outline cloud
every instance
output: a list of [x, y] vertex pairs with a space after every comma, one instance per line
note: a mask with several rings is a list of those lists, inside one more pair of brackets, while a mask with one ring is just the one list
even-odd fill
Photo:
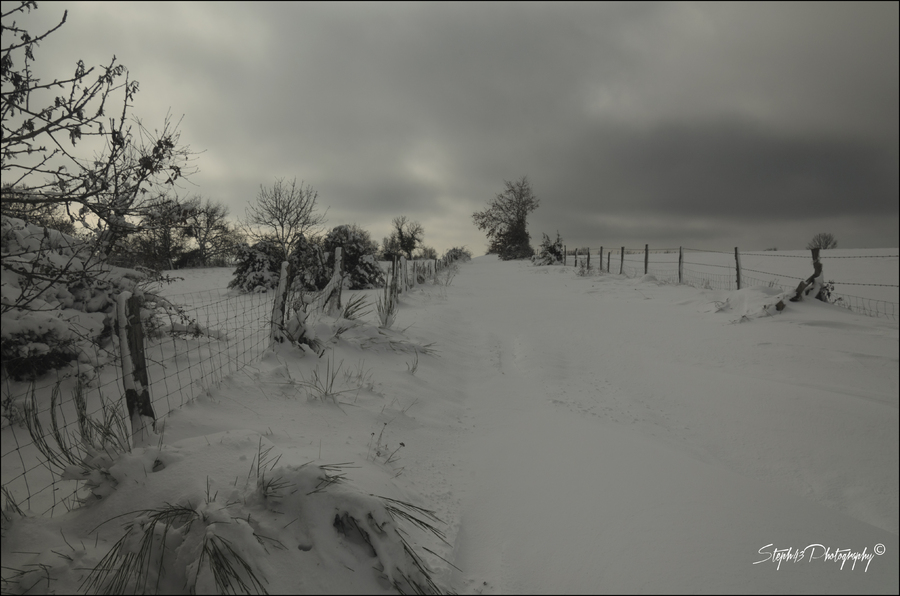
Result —
[[568, 236], [594, 222], [620, 238], [646, 238], [673, 228], [696, 241], [722, 242], [724, 230], [734, 235], [791, 229], [818, 221], [872, 221], [882, 244], [896, 244], [897, 218], [900, 42], [897, 3], [476, 3], [309, 3], [41, 4], [41, 14], [70, 9], [69, 24], [41, 45], [38, 64], [74, 63], [75, 55], [96, 64], [116, 54], [142, 84], [134, 111], [154, 124], [170, 109], [176, 117], [184, 114], [182, 141], [201, 151], [195, 191], [230, 204], [233, 215], [276, 177], [298, 178], [315, 187], [334, 224], [352, 218], [381, 238], [397, 214], [431, 223], [443, 242], [481, 247], [485, 243], [470, 218], [503, 188], [503, 181], [528, 175], [544, 202], [533, 224]]

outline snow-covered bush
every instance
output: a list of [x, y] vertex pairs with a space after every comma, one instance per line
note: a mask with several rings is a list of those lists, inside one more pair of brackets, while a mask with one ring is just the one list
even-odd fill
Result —
[[99, 356], [97, 347], [105, 348], [113, 335], [116, 297], [122, 290], [144, 295], [137, 283], [146, 280], [146, 275], [139, 271], [111, 266], [97, 253], [95, 244], [89, 240], [72, 236], [44, 227], [28, 224], [20, 219], [3, 216], [0, 222], [0, 254], [3, 260], [2, 281], [0, 346], [4, 371], [15, 380], [34, 379], [51, 370], [60, 368], [76, 359], [96, 365]]
[[539, 248], [538, 254], [532, 257], [532, 262], [536, 265], [550, 265], [564, 262], [563, 246], [561, 238], [557, 231], [557, 237], [555, 242], [551, 241], [547, 234], [543, 233], [543, 240]]
[[333, 255], [336, 247], [342, 247], [342, 267], [350, 290], [379, 288], [383, 286], [385, 282], [384, 274], [375, 259], [378, 249], [377, 243], [373, 242], [367, 232], [355, 225], [341, 225], [332, 229], [324, 239], [323, 244], [323, 249], [327, 256], [328, 262], [333, 265]]
[[324, 251], [320, 243], [301, 235], [298, 239], [288, 259], [291, 265], [292, 279], [291, 290], [298, 292], [318, 292], [326, 287], [333, 274], [333, 252], [330, 256]]
[[228, 288], [235, 288], [247, 292], [264, 292], [277, 286], [280, 273], [280, 268], [283, 257], [280, 249], [276, 243], [264, 240], [258, 242], [251, 246], [244, 244], [237, 249], [237, 266], [234, 273], [234, 279], [228, 284]]
[[448, 262], [457, 261], [469, 261], [472, 257], [471, 251], [464, 247], [453, 247], [446, 251], [443, 258]]

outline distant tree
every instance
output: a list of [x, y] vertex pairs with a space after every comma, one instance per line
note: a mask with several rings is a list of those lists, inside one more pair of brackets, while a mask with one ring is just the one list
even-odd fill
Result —
[[526, 176], [514, 182], [505, 181], [506, 189], [495, 197], [487, 209], [473, 214], [473, 219], [478, 229], [485, 232], [489, 241], [488, 253], [495, 253], [505, 260], [530, 257], [534, 254], [530, 244], [530, 236], [527, 231], [527, 216], [539, 206], [539, 199], [534, 195]]
[[436, 250], [432, 247], [426, 246], [421, 246], [418, 251], [414, 256], [418, 259], [429, 259], [431, 260], [438, 259], [438, 254]]
[[244, 230], [248, 237], [256, 242], [264, 240], [273, 242], [279, 247], [282, 260], [288, 257], [300, 237], [313, 235], [325, 221], [325, 214], [317, 213], [317, 192], [308, 185], [304, 187], [302, 180], [298, 187], [295, 179], [288, 184], [282, 179], [277, 179], [274, 185], [268, 188], [261, 185], [255, 203], [247, 207]]
[[141, 231], [136, 235], [136, 247], [138, 251], [138, 263], [156, 270], [175, 269], [175, 263], [189, 249], [187, 232], [190, 216], [199, 208], [199, 198], [185, 199], [158, 197], [146, 207], [140, 226]]
[[421, 224], [418, 222], [409, 221], [406, 216], [399, 216], [392, 220], [393, 230], [391, 236], [391, 246], [409, 259], [411, 260], [413, 251], [419, 246], [424, 236], [424, 230]]
[[236, 255], [237, 247], [244, 242], [242, 236], [228, 221], [229, 211], [226, 205], [208, 199], [204, 202], [198, 198], [198, 207], [189, 215], [185, 232], [186, 236], [193, 239], [197, 245], [196, 254], [199, 264], [205, 267], [227, 262]]
[[806, 249], [812, 249], [816, 248], [823, 249], [828, 249], [837, 248], [838, 242], [832, 233], [817, 233], [807, 245]]

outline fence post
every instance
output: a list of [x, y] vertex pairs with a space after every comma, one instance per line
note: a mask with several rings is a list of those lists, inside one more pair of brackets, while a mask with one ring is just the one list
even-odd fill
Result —
[[391, 290], [393, 294], [393, 299], [396, 301], [401, 291], [399, 280], [400, 271], [399, 266], [398, 257], [395, 255], [393, 258], [391, 273]]
[[[602, 274], [603, 268], [602, 270], [603, 250], [603, 246], [600, 247], [599, 256], [599, 265], [600, 271]], [[607, 270], [608, 272], [608, 268], [607, 266]]]
[[739, 291], [741, 288], [741, 268], [738, 247], [735, 247], [736, 274], [737, 288]]
[[586, 267], [587, 270], [590, 270], [590, 250], [588, 246], [587, 253], [587, 257], [586, 255], [587, 260]]
[[565, 267], [567, 264], [567, 248], [565, 244], [564, 243], [564, 248], [563, 255], [564, 259], [563, 264]]
[[402, 286], [402, 291], [407, 291], [409, 288], [408, 269], [408, 265], [407, 260], [405, 256], [400, 256], [400, 271]]
[[290, 262], [286, 260], [282, 262], [279, 283], [277, 288], [273, 307], [271, 324], [270, 339], [270, 347], [273, 349], [276, 343], [283, 343], [285, 339], [283, 332], [285, 306], [288, 287], [288, 280], [290, 269]]
[[145, 445], [151, 434], [144, 417], [151, 419], [151, 426], [155, 427], [156, 418], [152, 406], [149, 389], [150, 386], [144, 354], [144, 343], [143, 330], [140, 315], [140, 299], [126, 291], [118, 295], [118, 324], [125, 399], [132, 430], [132, 446]]
[[649, 245], [645, 243], [645, 253], [644, 266], [645, 264], [644, 271], [644, 275], [648, 275], [648, 267]]
[[678, 270], [678, 283], [681, 284], [683, 283], [683, 248], [679, 246]]
[[331, 294], [327, 299], [325, 311], [331, 316], [337, 314], [341, 308], [341, 293], [343, 284], [342, 275], [342, 247], [335, 247], [335, 264], [332, 279], [336, 284]]
[[621, 247], [620, 262], [620, 270], [619, 275], [623, 274], [624, 261], [625, 247]]
[[573, 266], [577, 268], [578, 264], [578, 249], [577, 246], [574, 250], [574, 264]]

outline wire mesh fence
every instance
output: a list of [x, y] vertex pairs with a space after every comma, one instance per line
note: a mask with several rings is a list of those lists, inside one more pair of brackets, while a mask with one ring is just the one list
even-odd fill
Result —
[[[73, 478], [72, 465], [67, 467], [63, 451], [86, 451], [78, 441], [86, 432], [86, 421], [118, 419], [125, 433], [130, 432], [123, 402], [125, 380], [118, 341], [110, 340], [99, 361], [79, 360], [28, 382], [14, 380], [14, 376], [5, 373], [2, 385], [3, 430], [0, 458], [5, 506], [21, 508], [37, 515], [53, 515], [76, 506], [87, 481]], [[148, 298], [142, 304], [143, 350], [149, 384], [150, 402], [159, 428], [168, 414], [221, 384], [224, 378], [257, 361], [270, 345], [273, 313], [277, 292], [243, 293], [222, 289]], [[396, 269], [402, 277], [404, 290], [415, 286], [418, 278], [431, 277], [448, 263], [436, 261], [408, 262], [402, 258], [402, 267]]]
[[[18, 507], [39, 515], [53, 515], [73, 507], [82, 482], [71, 478], [71, 473], [49, 461], [46, 444], [55, 450], [61, 449], [60, 441], [67, 442], [70, 449], [77, 449], [77, 439], [84, 431], [85, 417], [95, 420], [107, 419], [113, 414], [127, 420], [123, 404], [123, 374], [115, 348], [106, 351], [106, 363], [101, 366], [79, 361], [30, 382], [17, 382], [7, 375], [2, 384], [2, 399], [4, 422], [0, 451], [4, 496]], [[268, 347], [274, 292], [236, 294], [225, 289], [169, 296], [164, 300], [145, 303], [145, 353], [152, 406], [159, 424], [169, 413], [220, 384], [223, 379], [257, 360]], [[32, 438], [32, 434], [39, 436], [38, 445]]]

